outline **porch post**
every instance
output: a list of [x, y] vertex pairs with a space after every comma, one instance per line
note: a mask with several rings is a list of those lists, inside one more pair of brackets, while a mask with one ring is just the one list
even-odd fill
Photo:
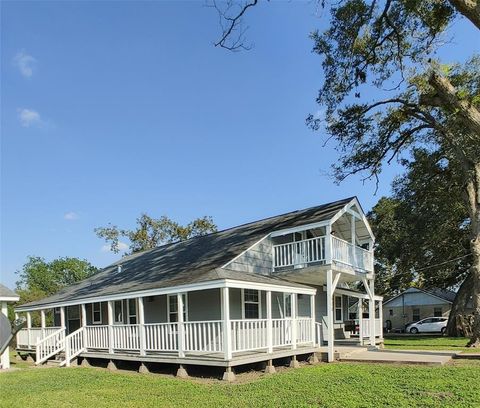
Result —
[[[9, 353], [10, 349], [11, 348], [7, 347], [6, 348], [0, 357], [0, 361], [1, 363], [2, 369], [9, 369], [10, 367], [10, 357]], [[6, 301], [4, 302], [0, 302], [1, 306], [1, 314], [8, 318], [8, 314], [7, 303]]]
[[362, 347], [364, 343], [363, 342], [363, 300], [362, 298], [358, 298], [358, 310], [359, 330], [359, 334], [360, 344]]
[[45, 319], [45, 310], [42, 309], [40, 312], [41, 316], [41, 330], [42, 338], [45, 337], [46, 317]]
[[185, 341], [184, 318], [183, 313], [184, 309], [183, 302], [183, 297], [181, 293], [177, 293], [177, 306], [178, 312], [177, 310], [178, 322], [178, 353], [179, 357], [184, 357], [185, 355], [184, 350], [185, 346], [184, 345]]
[[328, 347], [328, 362], [334, 362], [334, 326], [333, 328], [334, 323], [333, 308], [333, 272], [330, 268], [327, 271], [327, 325], [328, 333], [327, 337]]
[[312, 341], [314, 348], [317, 344], [316, 339], [316, 333], [315, 304], [315, 295], [310, 295], [310, 311], [311, 323]]
[[291, 331], [292, 335], [292, 349], [296, 349], [297, 347], [297, 296], [296, 292], [291, 294], [292, 298], [292, 311], [291, 309], [292, 317], [292, 327]]
[[355, 215], [352, 214], [351, 217], [351, 221], [352, 225], [351, 234], [352, 247], [353, 255], [353, 262], [354, 268], [357, 267], [357, 260], [356, 241], [356, 228], [355, 219], [356, 221]]
[[381, 300], [379, 300], [379, 311], [380, 329], [379, 337], [382, 341], [383, 339], [383, 329], [384, 325], [383, 320], [383, 301]]
[[138, 298], [138, 316], [139, 328], [140, 350], [140, 355], [145, 355], [146, 343], [145, 323], [144, 308], [144, 299], [145, 298], [142, 297]]
[[60, 310], [60, 326], [65, 329], [66, 327], [65, 311], [65, 307], [61, 307]]
[[229, 292], [229, 288], [227, 287], [222, 288], [223, 314], [223, 320], [224, 342], [224, 350], [225, 358], [227, 361], [232, 359], [231, 329], [230, 318], [230, 311]]
[[326, 226], [326, 232], [325, 247], [325, 251], [324, 258], [325, 256], [325, 261], [327, 265], [332, 264], [333, 253], [332, 250], [333, 249], [332, 242], [332, 237], [331, 233], [332, 229], [332, 227], [330, 224]]
[[85, 350], [87, 347], [87, 334], [86, 329], [87, 323], [86, 306], [85, 304], [81, 304], [80, 306], [81, 318], [81, 326], [83, 330], [83, 346]]
[[109, 353], [112, 354], [114, 353], [113, 347], [113, 301], [108, 301], [107, 304], [108, 329], [109, 349]]
[[26, 312], [27, 320], [27, 324], [28, 342], [28, 347], [30, 350], [31, 346], [31, 331], [32, 323], [31, 316], [31, 312]]
[[374, 288], [374, 281], [372, 278], [369, 282], [370, 292], [369, 309], [370, 331], [370, 343], [371, 347], [376, 345], [375, 340], [375, 309]]
[[267, 311], [266, 309], [267, 321], [267, 339], [268, 353], [272, 353], [273, 352], [272, 319], [272, 300], [271, 291], [267, 291], [266, 294], [266, 305]]

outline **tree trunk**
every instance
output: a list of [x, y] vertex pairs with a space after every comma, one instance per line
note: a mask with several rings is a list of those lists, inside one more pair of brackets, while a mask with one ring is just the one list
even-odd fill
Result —
[[462, 337], [469, 336], [471, 331], [471, 327], [466, 327], [466, 320], [462, 317], [466, 315], [465, 309], [472, 295], [473, 281], [473, 276], [469, 273], [458, 290], [451, 309], [447, 326], [447, 335], [453, 337]]
[[476, 27], [480, 29], [480, 3], [475, 0], [450, 0], [450, 2], [456, 10], [472, 22]]
[[470, 269], [470, 273], [473, 279], [473, 294], [472, 298], [473, 302], [473, 312], [474, 316], [471, 339], [468, 346], [475, 347], [480, 347], [480, 163], [475, 163], [467, 183], [467, 189], [469, 209], [471, 221], [471, 239], [470, 244], [473, 258], [472, 265]]

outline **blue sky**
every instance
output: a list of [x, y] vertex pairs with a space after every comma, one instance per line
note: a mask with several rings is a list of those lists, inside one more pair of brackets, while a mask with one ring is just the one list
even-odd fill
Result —
[[[291, 2], [260, 5], [248, 16], [249, 36], [255, 47], [248, 52], [232, 53], [212, 47], [219, 34], [217, 15], [202, 2], [41, 2], [1, 2], [1, 258], [0, 281], [14, 288], [16, 274], [30, 254], [52, 259], [61, 256], [75, 256], [87, 259], [97, 266], [105, 266], [119, 257], [102, 249], [104, 243], [94, 235], [93, 228], [111, 223], [130, 228], [142, 211], [154, 216], [166, 215], [182, 223], [210, 214], [221, 229], [253, 220], [357, 194], [366, 211], [390, 188], [390, 182], [399, 169], [394, 166], [386, 170], [376, 197], [374, 185], [352, 178], [337, 187], [326, 174], [337, 156], [331, 143], [324, 148], [322, 133], [312, 133], [305, 125], [306, 114], [319, 110], [314, 100], [322, 81], [319, 57], [311, 53], [312, 44], [308, 37], [309, 32], [323, 24], [311, 2]], [[455, 42], [443, 57], [453, 61], [464, 58], [477, 46], [472, 39], [477, 35], [467, 22], [454, 25]]]

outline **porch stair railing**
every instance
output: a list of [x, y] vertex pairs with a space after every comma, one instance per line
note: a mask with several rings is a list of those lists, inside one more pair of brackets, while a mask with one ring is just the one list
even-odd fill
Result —
[[60, 366], [65, 366], [69, 367], [72, 360], [80, 354], [86, 350], [85, 343], [85, 328], [81, 327], [64, 338], [62, 342], [64, 346], [65, 354], [64, 360], [60, 364]]
[[36, 344], [36, 360], [35, 364], [38, 365], [44, 362], [64, 349], [63, 341], [65, 337], [65, 329], [66, 328], [62, 327], [49, 335], [39, 340]]

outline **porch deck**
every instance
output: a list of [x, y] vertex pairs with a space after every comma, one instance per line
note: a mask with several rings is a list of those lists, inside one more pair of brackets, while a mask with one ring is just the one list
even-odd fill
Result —
[[186, 352], [184, 357], [179, 357], [177, 352], [149, 352], [144, 355], [138, 353], [126, 351], [120, 352], [110, 353], [103, 351], [89, 350], [80, 354], [79, 357], [84, 358], [92, 358], [110, 360], [119, 360], [143, 362], [189, 365], [199, 365], [223, 367], [232, 367], [259, 362], [322, 352], [320, 348], [309, 345], [300, 345], [295, 350], [290, 347], [275, 347], [272, 353], [269, 353], [264, 350], [253, 350], [234, 353], [231, 360], [226, 361], [223, 353], [215, 352]]

